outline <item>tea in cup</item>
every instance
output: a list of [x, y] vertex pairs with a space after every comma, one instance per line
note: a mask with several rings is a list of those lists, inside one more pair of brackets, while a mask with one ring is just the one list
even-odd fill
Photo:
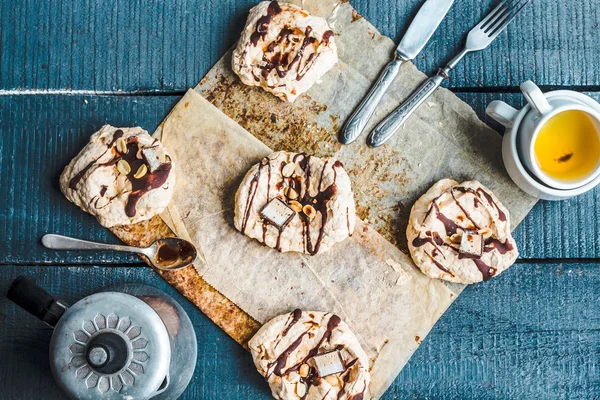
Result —
[[[543, 183], [552, 188], [562, 190], [569, 190], [584, 186], [600, 175], [600, 114], [597, 109], [575, 99], [573, 96], [545, 96], [533, 82], [527, 81], [520, 86], [530, 109], [520, 121], [516, 139], [519, 158], [528, 171]], [[487, 111], [490, 116], [508, 127], [512, 124], [516, 110], [502, 102], [493, 102]]]
[[[555, 114], [541, 125], [534, 140], [533, 151], [537, 167], [545, 175], [554, 180], [565, 183], [584, 184], [588, 177], [592, 176], [597, 168], [600, 157], [600, 139], [598, 133], [598, 120], [587, 112], [577, 109], [570, 109]], [[554, 186], [555, 182], [547, 182]]]

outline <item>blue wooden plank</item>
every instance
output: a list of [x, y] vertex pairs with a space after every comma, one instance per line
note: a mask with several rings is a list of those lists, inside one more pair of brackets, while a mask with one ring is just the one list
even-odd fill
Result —
[[[522, 258], [538, 259], [543, 258], [600, 258], [600, 186], [591, 191], [570, 200], [555, 202], [542, 201], [537, 204], [520, 226], [516, 229], [515, 236]], [[521, 94], [507, 93], [459, 93], [458, 96], [471, 105], [482, 119], [500, 132], [504, 132], [504, 128], [485, 115], [485, 108], [492, 100], [499, 99], [504, 101], [519, 109], [526, 103]], [[592, 93], [584, 93], [600, 102], [600, 93], [596, 92]]]
[[39, 243], [39, 238], [45, 233], [54, 232], [98, 241], [117, 242], [110, 232], [102, 228], [96, 220], [68, 202], [60, 192], [58, 180], [63, 168], [83, 147], [92, 133], [107, 122], [117, 126], [144, 126], [152, 132], [176, 102], [176, 97], [149, 97], [139, 98], [47, 96], [21, 96], [14, 98], [3, 97], [0, 102], [0, 120], [2, 124], [0, 143], [2, 162], [0, 201], [0, 231], [6, 233], [0, 246], [1, 263], [41, 263], [61, 260], [68, 263], [111, 262], [140, 262], [135, 255], [72, 253], [68, 254], [45, 250]]
[[2, 362], [0, 369], [0, 399], [33, 399], [40, 400], [65, 398], [56, 386], [49, 368], [48, 350], [52, 329], [7, 300], [5, 294], [10, 283], [18, 274], [25, 274], [35, 279], [40, 286], [71, 304], [88, 295], [99, 292], [116, 284], [131, 283], [145, 284], [159, 288], [174, 298], [185, 310], [192, 321], [197, 336], [199, 349], [195, 372], [191, 382], [181, 399], [226, 399], [247, 400], [263, 398], [271, 398], [262, 378], [257, 372], [248, 353], [221, 330], [154, 272], [146, 267], [129, 268], [61, 267], [3, 267], [0, 272], [0, 351]]
[[[122, 126], [139, 125], [152, 132], [177, 101], [177, 96], [135, 96], [131, 97], [38, 95], [36, 96], [0, 96], [0, 119], [3, 128], [0, 137], [0, 188], [0, 232], [10, 232], [0, 244], [0, 263], [82, 263], [139, 262], [135, 256], [124, 256], [113, 254], [61, 253], [45, 251], [39, 244], [39, 239], [43, 233], [55, 232], [93, 240], [117, 241], [112, 235], [97, 224], [95, 220], [68, 202], [62, 195], [58, 187], [58, 178], [63, 168], [88, 140], [89, 135], [105, 123]], [[577, 198], [561, 202], [540, 202], [517, 230], [515, 234], [523, 258], [595, 258], [600, 256], [600, 188]], [[459, 93], [460, 97], [472, 105], [482, 118], [487, 102], [500, 97], [517, 107], [522, 101], [521, 96], [514, 94]], [[600, 100], [600, 94], [595, 93], [593, 97]]]
[[[32, 0], [4, 0], [0, 5], [0, 88], [103, 90], [182, 90], [195, 85], [218, 59], [235, 41], [243, 25], [248, 11], [257, 0], [218, 1], [184, 0], [169, 2], [135, 0], [110, 2], [90, 0], [43, 2]], [[534, 1], [486, 52], [469, 55], [453, 73], [450, 83], [451, 87], [498, 87], [515, 86], [530, 77], [543, 85], [577, 85], [600, 86], [600, 43], [597, 39], [597, 29], [600, 22], [600, 0], [580, 0], [575, 7], [571, 2]], [[463, 0], [456, 2], [427, 47], [415, 62], [421, 70], [431, 73], [455, 54], [466, 33], [490, 8], [497, 0]], [[353, 0], [354, 7], [386, 35], [398, 41], [422, 0]]]
[[[468, 287], [437, 324], [385, 395], [384, 400], [413, 398], [436, 399], [528, 399], [593, 398], [600, 390], [600, 315], [597, 311], [600, 304], [598, 264], [550, 264], [546, 265], [518, 264], [493, 281]], [[10, 281], [19, 274], [28, 274], [54, 294], [71, 302], [117, 283], [145, 283], [159, 288], [175, 298], [185, 309], [194, 324], [199, 340], [199, 355], [193, 380], [181, 399], [271, 399], [267, 386], [255, 370], [249, 355], [173, 289], [148, 268], [19, 267], [5, 266], [0, 271], [0, 350], [4, 367], [0, 369], [0, 399], [54, 399], [60, 397], [48, 369], [47, 350], [51, 329], [2, 298]]]

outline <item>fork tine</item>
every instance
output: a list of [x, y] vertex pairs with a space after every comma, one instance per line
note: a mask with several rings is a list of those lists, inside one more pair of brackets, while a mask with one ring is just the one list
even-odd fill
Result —
[[490, 12], [481, 20], [477, 26], [482, 29], [489, 22], [500, 13], [503, 8], [507, 5], [507, 1], [503, 0]]
[[506, 27], [519, 13], [531, 0], [518, 0], [504, 17], [497, 21], [492, 27], [488, 29], [486, 33], [491, 37], [495, 37], [506, 28]]
[[494, 9], [480, 22], [478, 26], [480, 30], [485, 30], [491, 26], [489, 25], [493, 25], [509, 11], [511, 10], [512, 4], [515, 0], [506, 0], [501, 3]]

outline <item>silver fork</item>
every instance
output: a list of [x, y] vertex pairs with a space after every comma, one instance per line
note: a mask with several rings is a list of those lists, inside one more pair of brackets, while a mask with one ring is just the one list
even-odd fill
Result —
[[468, 53], [485, 49], [531, 0], [504, 0], [488, 14], [468, 33], [465, 48], [434, 76], [425, 81], [405, 102], [378, 124], [370, 134], [367, 140], [368, 145], [375, 147], [382, 145], [397, 132], [400, 127], [412, 114], [441, 84], [445, 79], [449, 78], [449, 74], [462, 59]]

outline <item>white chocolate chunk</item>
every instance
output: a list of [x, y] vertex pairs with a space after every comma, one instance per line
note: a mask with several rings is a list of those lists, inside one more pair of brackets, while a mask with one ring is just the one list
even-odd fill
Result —
[[483, 253], [483, 235], [475, 231], [467, 230], [463, 232], [460, 245], [459, 253], [471, 257], [480, 258]]
[[261, 213], [262, 217], [280, 229], [284, 227], [291, 219], [295, 215], [295, 211], [288, 206], [285, 202], [278, 198], [274, 198], [262, 209]]
[[151, 173], [155, 172], [160, 166], [165, 163], [165, 155], [164, 151], [162, 147], [149, 147], [151, 148], [146, 148], [141, 151], [148, 164]]
[[342, 372], [345, 370], [344, 364], [339, 351], [335, 351], [329, 352], [317, 355], [313, 357], [313, 361], [320, 377], [325, 377], [334, 374]]

